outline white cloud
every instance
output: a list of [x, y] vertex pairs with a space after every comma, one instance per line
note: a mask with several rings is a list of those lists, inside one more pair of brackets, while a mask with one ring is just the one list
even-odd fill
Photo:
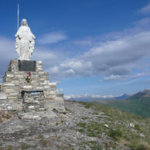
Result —
[[59, 89], [60, 93], [61, 92], [65, 90], [62, 88]]
[[57, 90], [58, 94], [59, 93], [64, 91], [64, 89], [62, 88], [58, 89]]
[[141, 13], [144, 14], [149, 14], [150, 12], [150, 3], [138, 11]]
[[108, 77], [106, 77], [101, 81], [113, 81], [120, 80], [124, 79], [124, 77], [119, 75], [112, 75]]
[[59, 68], [60, 73], [55, 74], [60, 78], [63, 77], [90, 76], [93, 75], [104, 75], [111, 76], [111, 78], [122, 78], [119, 76], [129, 75], [136, 66], [135, 64], [141, 61], [150, 56], [150, 41], [149, 43], [150, 35], [150, 31], [146, 31], [148, 32], [142, 32], [133, 34], [129, 34], [125, 36], [119, 36], [117, 39], [113, 40], [109, 40], [104, 42], [98, 43], [92, 48], [83, 54], [78, 57], [61, 62], [57, 67]]
[[50, 68], [50, 72], [51, 74], [55, 74], [59, 73], [59, 68], [57, 66], [53, 66], [55, 67]]
[[41, 36], [38, 40], [39, 43], [42, 44], [48, 44], [57, 43], [63, 40], [66, 40], [68, 37], [63, 33], [65, 32], [51, 32], [53, 33], [48, 33]]
[[148, 73], [139, 73], [128, 76], [129, 75], [112, 75], [105, 77], [101, 80], [100, 79], [101, 82], [114, 81], [127, 80], [131, 79], [135, 79], [148, 76], [150, 75], [150, 72], [146, 72]]

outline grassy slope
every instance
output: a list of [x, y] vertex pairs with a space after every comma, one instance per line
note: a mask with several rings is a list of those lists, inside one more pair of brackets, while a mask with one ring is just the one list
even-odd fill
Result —
[[117, 108], [131, 113], [144, 117], [150, 117], [150, 98], [148, 97], [142, 97], [134, 96], [136, 97], [132, 97], [129, 99], [117, 101], [116, 100], [106, 101], [105, 103], [102, 101], [103, 102], [99, 101], [93, 101], [93, 103], [95, 103], [108, 106], [113, 108]]
[[[101, 137], [102, 133], [104, 133], [110, 137], [113, 138], [114, 142], [112, 143], [114, 144], [113, 148], [116, 149], [115, 146], [116, 145], [121, 145], [121, 144], [125, 145], [130, 148], [136, 150], [150, 150], [150, 139], [149, 135], [150, 131], [149, 125], [150, 121], [150, 118], [143, 118], [139, 116], [134, 115], [120, 110], [111, 108], [101, 105], [97, 105], [90, 103], [82, 103], [84, 104], [86, 108], [92, 108], [95, 112], [95, 114], [101, 111], [105, 113], [105, 115], [109, 116], [111, 118], [105, 118], [105, 124], [108, 124], [109, 127], [107, 129], [103, 124], [103, 123], [96, 122], [92, 122], [87, 124], [86, 123], [82, 123], [78, 124], [83, 129], [79, 132], [85, 133], [90, 136], [95, 137]], [[136, 126], [134, 128], [130, 128], [127, 126], [131, 123], [132, 123]], [[144, 137], [139, 136], [141, 132], [143, 134], [146, 136]], [[99, 118], [100, 120], [102, 119], [100, 118]]]

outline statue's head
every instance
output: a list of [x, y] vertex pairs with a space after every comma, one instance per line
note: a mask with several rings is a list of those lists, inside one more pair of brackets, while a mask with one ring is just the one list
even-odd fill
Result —
[[27, 21], [26, 19], [22, 19], [22, 26], [28, 26]]

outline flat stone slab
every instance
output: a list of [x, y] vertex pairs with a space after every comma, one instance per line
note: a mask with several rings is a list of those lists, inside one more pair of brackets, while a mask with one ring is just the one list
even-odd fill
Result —
[[22, 120], [42, 120], [42, 118], [47, 118], [48, 119], [53, 118], [57, 118], [58, 116], [52, 111], [43, 111], [39, 112], [32, 112], [22, 113], [18, 114], [18, 117]]
[[0, 93], [0, 100], [7, 99], [7, 95], [5, 94]]
[[3, 85], [8, 86], [15, 86], [15, 84], [11, 83], [3, 83]]
[[28, 85], [22, 87], [25, 89], [31, 89], [33, 87], [31, 86], [26, 86]]
[[21, 115], [18, 117], [22, 120], [41, 120], [42, 118], [42, 117], [35, 115], [37, 116], [30, 115], [24, 114], [26, 115]]

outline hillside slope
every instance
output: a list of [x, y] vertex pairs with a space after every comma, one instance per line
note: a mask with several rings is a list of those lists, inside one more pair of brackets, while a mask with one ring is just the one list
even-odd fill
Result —
[[122, 109], [123, 110], [140, 116], [145, 117], [150, 117], [150, 90], [146, 90], [139, 92], [135, 94], [127, 99], [118, 101], [114, 100], [104, 101], [93, 101], [93, 103], [95, 103], [108, 106], [114, 108]]
[[[0, 124], [0, 150], [56, 150], [111, 150], [109, 149], [118, 150], [150, 150], [150, 135], [149, 137], [150, 130], [149, 126], [150, 122], [150, 119], [145, 119], [122, 111], [115, 109], [99, 105], [89, 103], [77, 102], [71, 102], [65, 101], [65, 107], [68, 114], [60, 114], [60, 118], [47, 119], [46, 118], [40, 121], [22, 121], [17, 118], [16, 114], [11, 118], [5, 122]], [[55, 114], [57, 112], [54, 110]]]

